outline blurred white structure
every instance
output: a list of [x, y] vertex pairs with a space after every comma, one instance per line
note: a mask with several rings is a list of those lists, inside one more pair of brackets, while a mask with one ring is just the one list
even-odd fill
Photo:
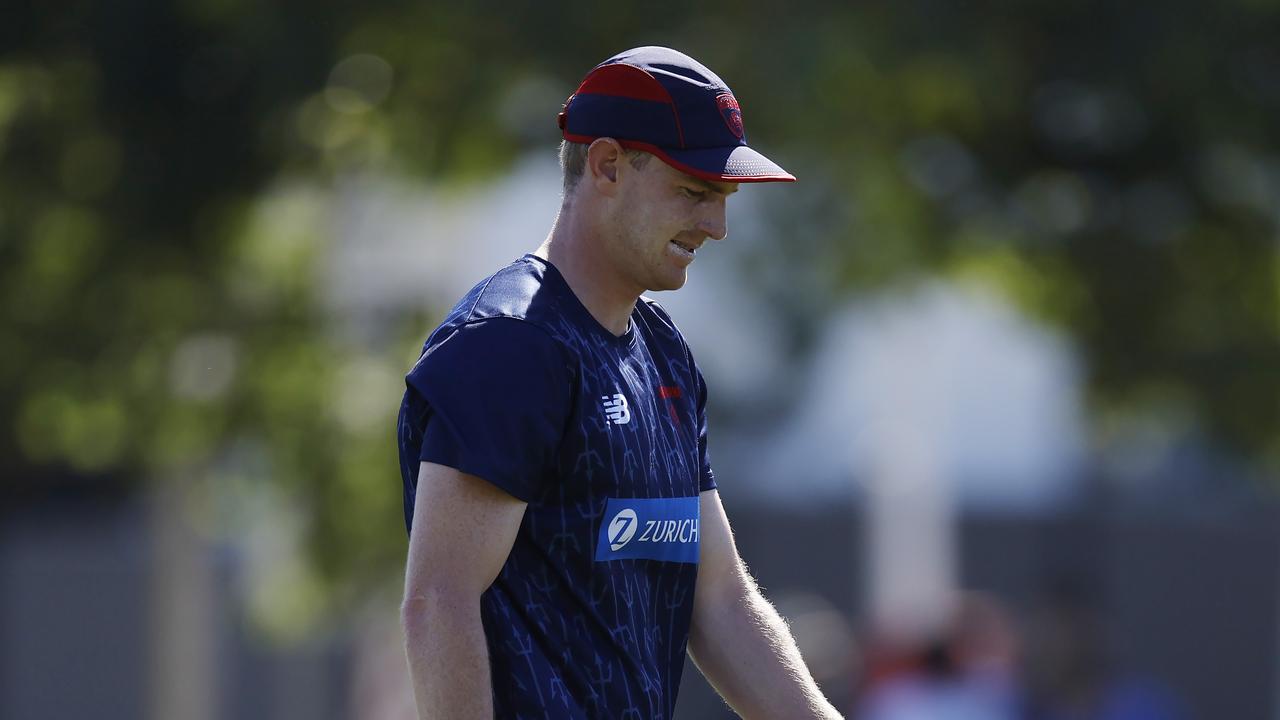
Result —
[[941, 478], [953, 499], [976, 508], [1034, 511], [1047, 508], [1063, 498], [1083, 458], [1085, 436], [1081, 381], [1072, 349], [1062, 337], [1023, 318], [999, 297], [984, 289], [932, 281], [872, 300], [851, 303], [831, 316], [822, 343], [804, 374], [807, 384], [771, 442], [770, 475], [785, 473], [792, 478], [785, 484], [770, 482], [760, 489], [784, 494], [838, 492], [853, 478], [872, 483], [887, 471]]
[[861, 487], [868, 528], [869, 604], [878, 624], [889, 633], [928, 634], [945, 620], [956, 577], [955, 519], [958, 506], [1026, 512], [1049, 509], [1068, 493], [1085, 448], [1078, 372], [1066, 343], [1060, 338], [1018, 316], [1009, 306], [987, 291], [932, 282], [870, 302], [853, 305], [834, 316], [808, 374], [808, 388], [798, 396], [793, 415], [778, 432], [759, 490], [780, 500], [805, 501], [841, 495], [850, 481]]
[[545, 158], [529, 159], [491, 184], [456, 188], [414, 184], [377, 176], [350, 177], [338, 184], [333, 209], [336, 230], [323, 281], [331, 307], [340, 315], [362, 316], [383, 311], [399, 312], [425, 306], [447, 310], [477, 281], [539, 245], [546, 236], [559, 207], [560, 177], [553, 149], [547, 151]]

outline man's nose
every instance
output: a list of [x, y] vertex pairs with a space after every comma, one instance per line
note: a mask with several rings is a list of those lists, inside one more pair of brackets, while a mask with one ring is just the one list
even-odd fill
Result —
[[723, 198], [716, 202], [711, 203], [712, 207], [708, 211], [700, 220], [697, 228], [713, 240], [724, 240], [727, 236], [727, 228], [726, 205]]

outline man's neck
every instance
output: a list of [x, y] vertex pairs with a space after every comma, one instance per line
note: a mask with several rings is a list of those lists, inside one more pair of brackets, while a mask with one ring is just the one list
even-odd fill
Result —
[[567, 206], [563, 206], [548, 236], [535, 253], [555, 266], [578, 299], [598, 323], [615, 336], [620, 336], [626, 332], [631, 314], [641, 291], [624, 287], [625, 283], [605, 257], [599, 239]]

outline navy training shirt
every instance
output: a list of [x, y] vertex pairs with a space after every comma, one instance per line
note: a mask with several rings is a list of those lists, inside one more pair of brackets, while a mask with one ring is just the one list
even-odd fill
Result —
[[672, 718], [684, 662], [699, 558], [699, 492], [715, 488], [706, 450], [705, 386], [686, 343], [664, 310], [645, 297], [637, 303], [624, 336], [613, 336], [588, 313], [553, 265], [529, 254], [473, 287], [429, 338], [409, 375], [398, 426], [406, 527], [411, 527], [419, 461], [442, 464], [482, 478], [529, 504], [510, 554], [493, 585], [483, 594], [481, 608], [490, 659], [495, 712], [499, 718]]

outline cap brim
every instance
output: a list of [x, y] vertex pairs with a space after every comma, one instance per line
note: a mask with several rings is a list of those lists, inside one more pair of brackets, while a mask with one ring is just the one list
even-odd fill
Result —
[[763, 182], [794, 182], [796, 178], [764, 155], [744, 145], [694, 150], [670, 150], [639, 142], [618, 140], [625, 147], [643, 150], [655, 155], [672, 167], [691, 176], [710, 181], [740, 183]]

